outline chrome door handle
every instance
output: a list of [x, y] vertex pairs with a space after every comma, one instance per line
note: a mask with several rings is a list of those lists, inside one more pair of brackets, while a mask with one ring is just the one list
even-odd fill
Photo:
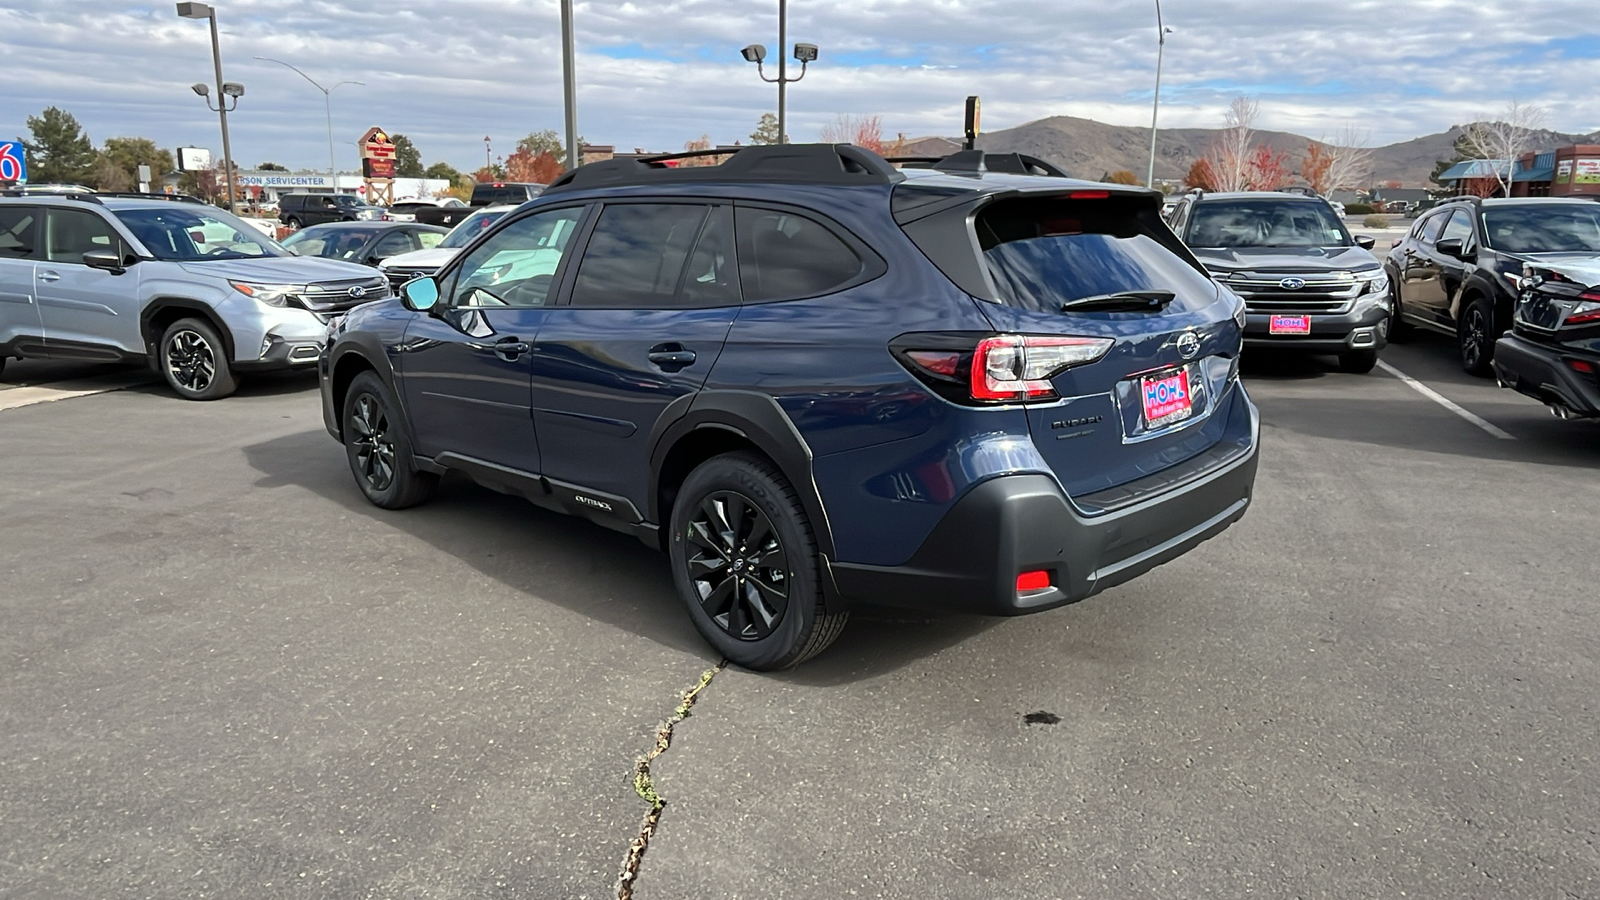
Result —
[[38, 280], [44, 282], [55, 282], [61, 279], [58, 273], [51, 271], [45, 271], [40, 273], [36, 276]]

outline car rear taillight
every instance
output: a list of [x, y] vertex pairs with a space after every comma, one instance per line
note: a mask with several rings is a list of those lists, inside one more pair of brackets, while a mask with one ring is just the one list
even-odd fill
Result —
[[1562, 324], [1567, 325], [1573, 325], [1600, 322], [1600, 288], [1593, 288], [1578, 295], [1578, 305], [1567, 315]]
[[891, 342], [890, 350], [906, 368], [946, 399], [963, 404], [987, 404], [1050, 401], [1059, 397], [1050, 379], [1070, 368], [1103, 359], [1115, 342], [1110, 338], [1070, 336], [999, 335], [969, 332], [938, 332], [905, 334]]

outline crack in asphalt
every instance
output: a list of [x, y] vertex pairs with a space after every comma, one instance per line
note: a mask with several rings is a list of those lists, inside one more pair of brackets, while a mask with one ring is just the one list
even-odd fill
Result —
[[651, 773], [651, 764], [669, 748], [674, 728], [689, 716], [700, 694], [728, 664], [725, 658], [715, 666], [701, 673], [698, 683], [684, 693], [673, 714], [658, 727], [654, 747], [636, 762], [633, 782], [635, 792], [650, 805], [642, 820], [638, 834], [630, 843], [617, 883], [617, 900], [632, 900], [634, 885], [646, 850], [657, 829], [666, 801], [656, 790]]

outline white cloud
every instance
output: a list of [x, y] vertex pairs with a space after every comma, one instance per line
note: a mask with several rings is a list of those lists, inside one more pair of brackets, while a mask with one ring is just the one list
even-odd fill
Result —
[[[1322, 134], [1348, 122], [1368, 128], [1377, 143], [1406, 139], [1501, 109], [1511, 97], [1549, 107], [1551, 127], [1572, 132], [1600, 129], [1600, 97], [1582, 86], [1600, 82], [1600, 44], [1589, 0], [1447, 2], [1416, 0], [1262, 3], [1257, 0], [1168, 0], [1162, 122], [1168, 126], [1216, 126], [1231, 95], [1246, 91], [1262, 98], [1262, 127]], [[225, 75], [249, 88], [231, 123], [236, 155], [246, 165], [270, 159], [293, 166], [326, 166], [327, 138], [322, 95], [290, 70], [251, 57], [283, 58], [325, 84], [359, 79], [332, 94], [340, 163], [354, 165], [353, 140], [373, 123], [414, 137], [426, 157], [469, 168], [482, 161], [484, 134], [501, 153], [524, 133], [562, 125], [558, 13], [555, 0], [395, 0], [383, 3], [306, 0], [220, 0]], [[880, 113], [887, 132], [955, 133], [966, 94], [982, 94], [988, 131], [1059, 113], [1130, 125], [1147, 124], [1154, 63], [1154, 11], [1144, 3], [1096, 4], [1073, 0], [794, 0], [789, 38], [820, 44], [823, 58], [790, 93], [791, 134], [807, 140], [837, 113]], [[580, 131], [592, 141], [670, 150], [705, 133], [719, 141], [743, 139], [776, 97], [736, 51], [746, 43], [763, 42], [776, 54], [775, 4], [761, 0], [591, 0], [577, 5]], [[0, 133], [23, 132], [25, 118], [52, 104], [74, 113], [94, 138], [138, 134], [168, 145], [216, 145], [216, 121], [187, 85], [212, 79], [205, 23], [177, 19], [170, 2], [14, 0], [0, 12], [0, 38], [7, 50], [0, 72]]]

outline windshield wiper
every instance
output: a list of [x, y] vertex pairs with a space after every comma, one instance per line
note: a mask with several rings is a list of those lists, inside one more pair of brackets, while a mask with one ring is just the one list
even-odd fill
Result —
[[1063, 302], [1060, 306], [1060, 311], [1108, 311], [1155, 312], [1164, 308], [1176, 298], [1175, 292], [1164, 290], [1140, 290], [1096, 295]]

